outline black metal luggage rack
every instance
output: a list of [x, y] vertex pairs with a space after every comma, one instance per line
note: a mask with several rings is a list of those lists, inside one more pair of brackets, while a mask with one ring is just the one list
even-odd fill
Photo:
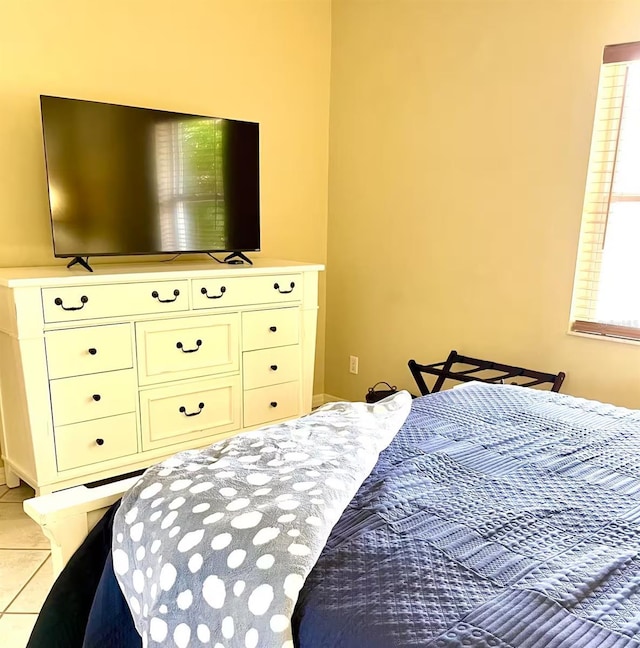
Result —
[[[422, 395], [440, 391], [446, 380], [452, 380], [460, 382], [478, 381], [496, 384], [506, 383], [529, 387], [550, 384], [552, 392], [559, 392], [566, 375], [564, 372], [555, 373], [545, 373], [529, 369], [461, 355], [456, 350], [452, 350], [445, 361], [431, 364], [422, 365], [412, 359], [407, 364]], [[436, 379], [430, 391], [422, 374], [436, 375]], [[454, 368], [454, 365], [464, 365], [464, 368]]]

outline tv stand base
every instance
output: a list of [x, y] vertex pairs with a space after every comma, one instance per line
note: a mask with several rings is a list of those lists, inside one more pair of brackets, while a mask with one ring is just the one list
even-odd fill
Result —
[[85, 268], [88, 272], [93, 272], [93, 270], [90, 266], [88, 262], [89, 257], [86, 258], [86, 260], [79, 256], [75, 256], [67, 265], [67, 268], [71, 268], [73, 265], [78, 264]]
[[241, 252], [235, 251], [225, 257], [224, 259], [224, 263], [235, 264], [246, 262], [250, 265], [253, 265], [253, 262], [246, 256]]

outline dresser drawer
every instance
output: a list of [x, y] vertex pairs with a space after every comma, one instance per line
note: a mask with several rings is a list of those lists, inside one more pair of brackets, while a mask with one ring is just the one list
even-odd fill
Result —
[[145, 385], [226, 372], [239, 371], [239, 344], [238, 340], [239, 316], [236, 312], [229, 314], [213, 315], [138, 323], [136, 325], [139, 384]]
[[50, 390], [54, 424], [58, 426], [136, 411], [137, 387], [135, 372], [132, 368], [127, 370], [60, 379], [50, 381]]
[[299, 345], [279, 347], [244, 352], [243, 359], [244, 390], [299, 380], [300, 376], [300, 364], [301, 358]]
[[133, 367], [131, 332], [130, 324], [98, 326], [45, 332], [45, 340], [49, 378], [54, 379], [129, 368]]
[[188, 310], [189, 304], [189, 283], [187, 279], [174, 281], [162, 281], [120, 284], [80, 286], [53, 288], [42, 288], [42, 296], [45, 322], [65, 322], [127, 315], [164, 313]]
[[142, 423], [142, 449], [148, 450], [199, 439], [240, 428], [240, 376], [232, 376], [223, 378], [211, 379], [185, 384], [162, 387], [140, 391]]
[[287, 303], [301, 301], [302, 295], [302, 276], [298, 274], [272, 275], [260, 277], [233, 277], [212, 279], [192, 280], [192, 303], [194, 308], [199, 309], [234, 306], [245, 304], [280, 303]]
[[300, 415], [300, 382], [291, 382], [244, 391], [244, 425], [248, 427], [262, 424], [281, 419], [294, 417]]
[[300, 312], [298, 308], [289, 308], [247, 312], [242, 314], [243, 351], [247, 351], [272, 347], [298, 344], [299, 334]]
[[133, 412], [122, 415], [91, 421], [56, 427], [55, 432], [55, 441], [58, 470], [62, 471], [98, 463], [117, 458], [135, 454], [137, 450], [137, 439], [136, 416]]

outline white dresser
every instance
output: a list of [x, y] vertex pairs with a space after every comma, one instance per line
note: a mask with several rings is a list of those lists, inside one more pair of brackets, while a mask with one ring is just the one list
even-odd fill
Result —
[[16, 485], [19, 477], [32, 485], [39, 494], [105, 479], [143, 468], [181, 450], [203, 446], [243, 430], [311, 411], [318, 299], [318, 273], [324, 266], [283, 261], [256, 260], [254, 266], [214, 266], [215, 261], [94, 266], [95, 273], [61, 267], [0, 269], [0, 423], [2, 427], [2, 450], [8, 485]]

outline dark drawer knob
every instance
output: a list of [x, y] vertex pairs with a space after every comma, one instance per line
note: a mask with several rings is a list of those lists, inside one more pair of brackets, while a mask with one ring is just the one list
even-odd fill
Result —
[[270, 369], [273, 371], [277, 371], [278, 367], [278, 366], [274, 364], [270, 366]]
[[272, 408], [276, 408], [278, 405], [279, 404], [275, 401], [272, 401], [270, 404], [270, 405]]
[[174, 298], [172, 299], [161, 299], [157, 290], [152, 291], [151, 296], [155, 299], [156, 299], [161, 303], [171, 303], [176, 301], [178, 296], [180, 295], [180, 291], [176, 288], [173, 292]]
[[102, 446], [104, 443], [104, 439], [100, 438], [98, 438], [96, 439], [96, 443], [98, 446]]
[[89, 354], [92, 355], [96, 355], [97, 353], [97, 349], [95, 348], [89, 348], [88, 351]]
[[288, 294], [292, 292], [295, 287], [295, 282], [292, 281], [290, 284], [290, 289], [288, 290], [283, 290], [281, 289], [279, 284], [277, 283], [274, 284], [274, 289], [278, 291], [281, 294]]
[[206, 298], [211, 299], [221, 299], [226, 291], [226, 287], [225, 286], [221, 286], [219, 290], [220, 290], [220, 294], [216, 295], [215, 294], [211, 295], [208, 294], [208, 291], [206, 287], [202, 287], [201, 290], [201, 294], [203, 294]]
[[92, 396], [93, 400], [97, 402], [101, 400], [101, 395], [99, 394], [93, 394]]
[[275, 332], [277, 331], [277, 327], [276, 326], [273, 326], [269, 327], [269, 329], [271, 332]]
[[194, 412], [187, 412], [185, 407], [183, 406], [179, 407], [179, 412], [183, 414], [188, 417], [199, 415], [202, 411], [205, 405], [202, 401], [199, 404], [199, 410]]
[[201, 345], [202, 345], [202, 341], [203, 340], [200, 339], [196, 340], [196, 347], [191, 349], [184, 349], [182, 342], [177, 342], [176, 347], [184, 353], [192, 353], [198, 351]]
[[54, 299], [54, 304], [61, 307], [64, 311], [72, 311], [81, 310], [85, 305], [88, 301], [88, 296], [81, 296], [80, 300], [81, 304], [80, 306], [64, 306], [62, 299], [58, 297]]

